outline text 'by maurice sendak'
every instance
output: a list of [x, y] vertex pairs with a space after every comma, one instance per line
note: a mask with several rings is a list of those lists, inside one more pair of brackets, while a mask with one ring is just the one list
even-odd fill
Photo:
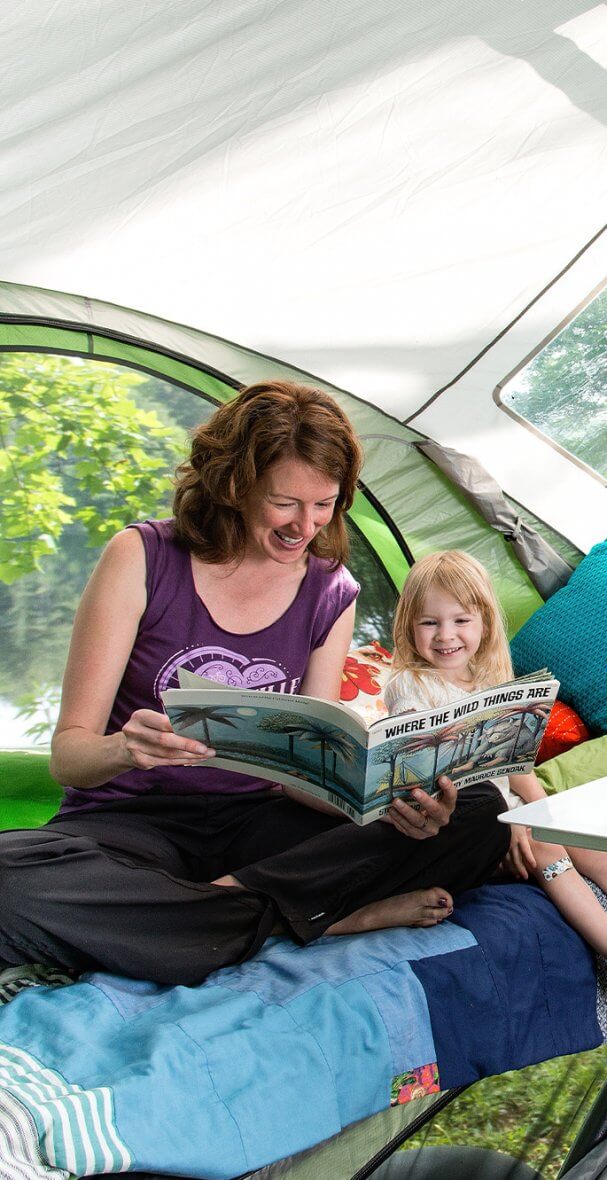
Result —
[[450, 708], [434, 713], [427, 713], [421, 716], [414, 716], [385, 728], [385, 739], [404, 734], [421, 731], [452, 722], [467, 715], [492, 707], [516, 702], [543, 699], [551, 697], [551, 687], [543, 685], [497, 691], [491, 689], [483, 696], [459, 703]]

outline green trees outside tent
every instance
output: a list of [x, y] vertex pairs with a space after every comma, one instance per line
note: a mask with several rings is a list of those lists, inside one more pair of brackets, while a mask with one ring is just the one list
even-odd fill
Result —
[[[0, 609], [3, 658], [0, 674], [0, 698], [24, 708], [33, 740], [47, 740], [63, 669], [72, 617], [82, 590], [102, 546], [114, 532], [134, 519], [169, 511], [172, 472], [186, 451], [186, 423], [165, 412], [167, 386], [157, 381], [155, 388], [146, 375], [112, 365], [53, 355], [8, 353], [0, 359]], [[188, 395], [199, 420], [205, 404]]]
[[[21, 709], [29, 737], [34, 741], [48, 741], [52, 728], [73, 617], [81, 592], [104, 543], [118, 530], [134, 520], [170, 514], [173, 471], [187, 452], [189, 431], [212, 412], [213, 404], [185, 389], [122, 366], [94, 360], [37, 353], [7, 353], [0, 358], [0, 633], [4, 658], [0, 670], [0, 700]], [[388, 644], [395, 593], [365, 541], [355, 535], [351, 568], [362, 586], [356, 641], [362, 643], [377, 638]]]
[[607, 289], [594, 300], [514, 378], [504, 391], [504, 402], [552, 439], [603, 476], [607, 478]]
[[105, 365], [56, 356], [10, 354], [1, 359], [0, 378], [0, 580], [9, 584], [40, 567], [43, 558], [55, 552], [66, 527], [80, 524], [88, 545], [99, 546], [137, 515], [153, 512], [169, 492], [167, 473], [183, 455], [183, 433], [161, 421], [154, 409], [144, 409], [132, 396], [146, 379], [140, 374]]

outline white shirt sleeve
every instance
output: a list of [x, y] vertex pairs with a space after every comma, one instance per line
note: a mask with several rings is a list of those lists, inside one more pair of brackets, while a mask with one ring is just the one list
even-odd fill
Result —
[[462, 697], [462, 692], [456, 687], [444, 682], [436, 675], [421, 673], [416, 674], [408, 670], [396, 673], [389, 681], [384, 692], [384, 699], [386, 706], [391, 714], [407, 711], [421, 711], [444, 706]]

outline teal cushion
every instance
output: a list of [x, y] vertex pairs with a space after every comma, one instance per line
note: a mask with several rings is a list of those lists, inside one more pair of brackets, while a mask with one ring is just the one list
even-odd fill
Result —
[[533, 614], [513, 639], [511, 645], [513, 662], [517, 673], [521, 675], [542, 667], [548, 667], [561, 684], [559, 697], [577, 711], [589, 728], [599, 733], [607, 733], [607, 540], [594, 546], [573, 573], [566, 585]]

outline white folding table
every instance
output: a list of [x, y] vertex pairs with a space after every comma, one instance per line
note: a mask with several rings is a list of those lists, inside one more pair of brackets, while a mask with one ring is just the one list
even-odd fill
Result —
[[511, 810], [498, 816], [501, 823], [520, 824], [530, 827], [534, 838], [554, 843], [603, 851], [607, 851], [607, 776]]

